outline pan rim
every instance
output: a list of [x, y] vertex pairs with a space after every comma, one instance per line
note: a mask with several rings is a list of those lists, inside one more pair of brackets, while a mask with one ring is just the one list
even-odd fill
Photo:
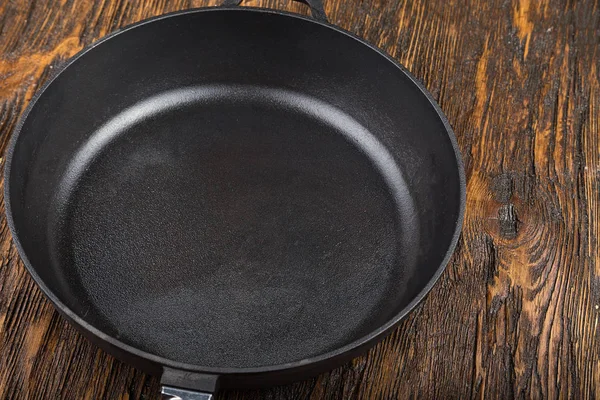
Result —
[[[164, 367], [196, 373], [215, 375], [246, 375], [273, 372], [279, 372], [321, 363], [378, 343], [425, 298], [442, 275], [457, 245], [463, 226], [466, 204], [466, 179], [464, 166], [455, 133], [441, 108], [423, 84], [417, 79], [402, 65], [383, 50], [341, 27], [302, 15], [280, 10], [252, 7], [220, 7], [216, 6], [187, 9], [168, 13], [142, 20], [116, 30], [85, 47], [73, 56], [62, 66], [55, 71], [53, 76], [37, 91], [21, 116], [14, 130], [7, 149], [4, 173], [4, 198], [6, 217], [13, 241], [20, 257], [28, 272], [40, 289], [57, 310], [79, 329], [126, 353]], [[264, 13], [294, 18], [326, 27], [355, 40], [381, 56], [401, 71], [420, 90], [439, 117], [454, 151], [460, 188], [459, 210], [453, 235], [442, 262], [429, 281], [406, 307], [385, 323], [367, 334], [341, 347], [312, 357], [283, 364], [245, 368], [223, 367], [210, 367], [180, 362], [144, 351], [123, 342], [95, 327], [82, 318], [63, 303], [57, 297], [36, 272], [29, 260], [20, 242], [13, 218], [10, 196], [10, 181], [12, 158], [23, 126], [29, 114], [39, 99], [50, 85], [70, 66], [82, 56], [104, 42], [132, 29], [160, 20], [199, 12], [235, 12]]]

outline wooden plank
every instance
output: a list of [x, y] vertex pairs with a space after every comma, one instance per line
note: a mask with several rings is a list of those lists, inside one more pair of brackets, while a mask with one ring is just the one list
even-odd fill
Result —
[[[598, 0], [501, 1], [451, 0], [441, 2], [421, 0], [325, 0], [331, 21], [383, 48], [409, 68], [427, 86], [444, 109], [457, 134], [467, 171], [468, 203], [464, 230], [455, 256], [429, 297], [391, 336], [363, 357], [313, 380], [259, 391], [222, 393], [221, 399], [358, 399], [427, 398], [600, 398], [600, 351], [598, 321], [600, 310], [600, 75], [600, 5]], [[91, 398], [158, 399], [158, 381], [122, 363], [87, 342], [56, 313], [24, 271], [2, 215], [0, 225], [0, 398], [67, 399]], [[36, 90], [69, 57], [88, 44], [121, 26], [169, 11], [216, 4], [200, 0], [38, 0], [0, 0], [0, 149], [3, 153], [18, 118]], [[245, 3], [306, 13], [305, 6], [281, 0], [257, 0]]]

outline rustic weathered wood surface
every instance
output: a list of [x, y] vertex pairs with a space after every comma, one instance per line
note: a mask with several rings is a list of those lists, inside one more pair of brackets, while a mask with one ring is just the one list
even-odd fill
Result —
[[[220, 399], [280, 399], [503, 398], [600, 398], [600, 342], [598, 322], [600, 311], [600, 58], [600, 5], [599, 1], [469, 0], [325, 0], [331, 21], [375, 43], [408, 67], [433, 93], [454, 127], [464, 157], [468, 182], [468, 204], [463, 234], [453, 260], [428, 298], [389, 338], [360, 359], [310, 381], [260, 391], [222, 393]], [[30, 279], [18, 257], [2, 212], [0, 219], [0, 398], [80, 399], [85, 398], [158, 398], [158, 381], [118, 361], [89, 343], [60, 317]], [[124, 25], [169, 11], [211, 5], [215, 2], [182, 0], [0, 0], [0, 150], [3, 154], [17, 120], [34, 93], [56, 68], [87, 44]], [[306, 12], [305, 6], [288, 1], [248, 1], [246, 4]]]

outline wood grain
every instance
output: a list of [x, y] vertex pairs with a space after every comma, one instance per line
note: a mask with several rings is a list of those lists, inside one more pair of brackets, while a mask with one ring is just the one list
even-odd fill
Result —
[[[477, 0], [325, 0], [330, 21], [375, 43], [409, 68], [432, 91], [456, 131], [465, 162], [468, 181], [468, 203], [464, 230], [455, 256], [427, 300], [399, 326], [392, 335], [362, 358], [312, 380], [260, 391], [222, 393], [220, 399], [312, 399], [495, 398], [600, 398], [600, 345], [598, 321], [600, 310], [600, 49], [600, 3], [596, 0], [503, 0], [482, 2]], [[158, 381], [116, 360], [86, 341], [52, 309], [25, 271], [13, 244], [2, 212], [0, 228], [0, 398], [64, 399], [158, 399]], [[71, 56], [87, 44], [120, 27], [164, 12], [216, 4], [208, 1], [176, 0], [0, 0], [0, 150], [3, 154], [17, 120], [36, 90]], [[308, 13], [304, 6], [287, 1], [248, 1], [247, 4]]]

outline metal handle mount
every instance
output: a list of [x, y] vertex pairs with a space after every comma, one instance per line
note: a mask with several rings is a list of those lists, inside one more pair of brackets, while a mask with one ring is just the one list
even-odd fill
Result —
[[191, 391], [183, 389], [167, 386], [162, 386], [161, 389], [162, 400], [213, 400], [213, 394], [204, 392]]
[[[299, 2], [306, 4], [310, 7], [312, 16], [317, 20], [323, 22], [328, 22], [327, 16], [325, 12], [322, 0], [293, 0]], [[224, 0], [222, 5], [228, 7], [239, 6], [243, 0]]]
[[213, 394], [218, 390], [219, 382], [219, 376], [198, 373], [181, 370], [172, 369], [164, 366], [161, 378], [161, 390], [162, 400], [214, 400]]

